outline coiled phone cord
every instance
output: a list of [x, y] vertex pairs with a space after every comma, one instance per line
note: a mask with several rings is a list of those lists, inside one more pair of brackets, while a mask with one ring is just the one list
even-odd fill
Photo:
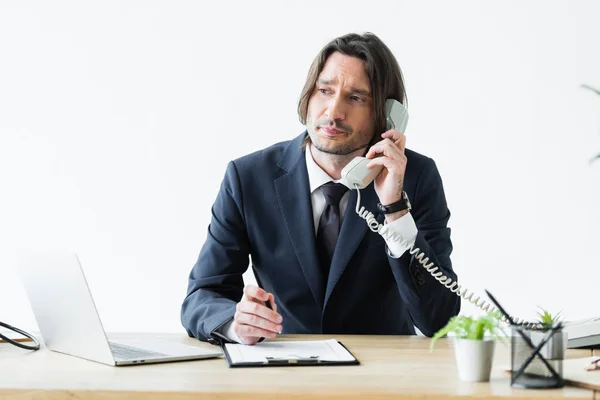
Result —
[[[485, 312], [496, 312], [497, 308], [472, 292], [458, 284], [449, 277], [445, 276], [433, 262], [429, 262], [429, 258], [419, 248], [405, 240], [382, 224], [379, 223], [373, 213], [360, 206], [361, 197], [360, 196], [360, 190], [355, 183], [355, 188], [357, 192], [357, 201], [355, 210], [358, 215], [366, 221], [371, 231], [378, 233], [387, 240], [392, 240], [399, 243], [408, 248], [409, 253], [413, 256], [430, 275], [453, 293], [479, 308]], [[526, 327], [534, 326], [536, 324], [528, 323], [521, 319], [511, 316], [514, 323], [518, 325], [522, 325]], [[501, 322], [509, 323], [506, 317], [502, 315]]]

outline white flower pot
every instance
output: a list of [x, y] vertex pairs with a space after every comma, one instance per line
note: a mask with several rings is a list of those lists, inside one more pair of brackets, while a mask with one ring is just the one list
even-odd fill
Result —
[[456, 360], [460, 379], [464, 381], [472, 382], [489, 381], [494, 353], [495, 343], [494, 339], [483, 340], [455, 339], [454, 344]]

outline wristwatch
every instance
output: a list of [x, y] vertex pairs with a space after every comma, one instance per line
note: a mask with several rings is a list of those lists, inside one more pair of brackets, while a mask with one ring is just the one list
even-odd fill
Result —
[[378, 209], [384, 214], [388, 214], [395, 213], [401, 211], [406, 210], [410, 211], [412, 207], [405, 191], [402, 191], [402, 198], [398, 201], [394, 203], [387, 205], [383, 205], [380, 203], [377, 204]]

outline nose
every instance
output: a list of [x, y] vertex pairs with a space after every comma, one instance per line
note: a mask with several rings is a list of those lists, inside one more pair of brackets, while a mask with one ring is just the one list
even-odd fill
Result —
[[342, 99], [340, 95], [332, 96], [329, 100], [326, 111], [326, 115], [331, 119], [335, 121], [337, 120], [341, 120], [345, 119], [345, 112]]

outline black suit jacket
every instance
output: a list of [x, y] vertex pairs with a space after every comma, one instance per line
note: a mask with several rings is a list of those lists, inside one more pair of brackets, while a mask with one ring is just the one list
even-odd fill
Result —
[[[306, 132], [293, 140], [280, 143], [230, 162], [212, 210], [212, 218], [205, 243], [189, 277], [188, 291], [181, 310], [182, 323], [189, 335], [202, 340], [215, 341], [213, 332], [232, 318], [243, 293], [243, 273], [247, 270], [250, 256], [253, 269], [258, 282], [265, 290], [274, 294], [279, 312], [283, 318], [283, 333], [394, 334], [415, 334], [413, 324], [430, 337], [460, 310], [460, 299], [428, 274], [408, 252], [398, 258], [389, 257], [383, 237], [369, 230], [364, 220], [355, 213], [356, 191], [352, 191], [343, 220], [328, 279], [323, 278], [319, 267], [305, 154], [301, 146]], [[441, 179], [433, 160], [407, 149], [406, 154], [408, 160], [404, 186], [413, 207], [411, 212], [418, 228], [416, 244], [444, 274], [455, 280], [450, 259], [452, 247], [447, 223], [450, 215], [446, 202]], [[361, 191], [361, 205], [376, 214], [378, 199], [372, 184]], [[384, 215], [377, 215], [382, 222]]]

